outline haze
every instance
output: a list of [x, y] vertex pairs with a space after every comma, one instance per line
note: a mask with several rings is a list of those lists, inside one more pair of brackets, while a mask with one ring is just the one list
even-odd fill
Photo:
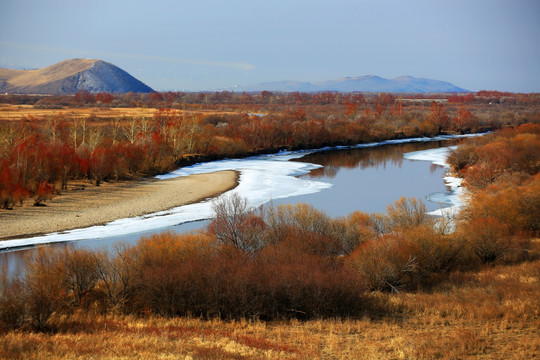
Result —
[[0, 67], [15, 68], [41, 68], [69, 58], [98, 58], [117, 65], [156, 90], [212, 90], [269, 81], [287, 80], [316, 81], [371, 74], [389, 78], [405, 75], [443, 80], [473, 91], [481, 89], [520, 92], [540, 92], [540, 20], [540, 2], [533, 0], [507, 1], [494, 0], [422, 1], [285, 0], [265, 1], [252, 0], [210, 1], [71, 1], [5, 0], [0, 3]]

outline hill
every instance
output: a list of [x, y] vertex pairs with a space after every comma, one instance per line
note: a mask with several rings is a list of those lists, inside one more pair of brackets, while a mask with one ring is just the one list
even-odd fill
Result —
[[392, 79], [387, 79], [369, 74], [368, 76], [352, 77], [316, 82], [282, 81], [260, 83], [246, 86], [238, 89], [244, 91], [278, 91], [291, 92], [295, 91], [302, 92], [316, 92], [327, 91], [350, 92], [368, 92], [417, 93], [430, 93], [441, 92], [445, 93], [454, 92], [468, 92], [468, 90], [459, 87], [448, 82], [437, 80], [404, 76]]
[[144, 93], [151, 92], [152, 89], [123, 70], [114, 65], [98, 59], [70, 59], [41, 69], [29, 70], [0, 69], [0, 92], [4, 92], [24, 94], [53, 94], [57, 95], [72, 94], [82, 90], [94, 93], [104, 92], [115, 93], [125, 93], [129, 92]]

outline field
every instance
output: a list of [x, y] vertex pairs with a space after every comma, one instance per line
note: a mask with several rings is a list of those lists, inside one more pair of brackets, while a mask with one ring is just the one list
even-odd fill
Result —
[[0, 121], [15, 120], [19, 120], [24, 116], [29, 117], [42, 118], [53, 117], [59, 114], [63, 114], [75, 119], [87, 118], [92, 115], [96, 116], [98, 118], [122, 117], [123, 116], [145, 116], [152, 117], [156, 110], [155, 108], [70, 108], [48, 109], [41, 109], [31, 105], [16, 105], [2, 104], [0, 107]]
[[7, 359], [142, 358], [188, 359], [444, 359], [531, 359], [540, 356], [540, 260], [517, 265], [495, 266], [476, 273], [454, 273], [444, 282], [431, 291], [396, 294], [373, 293], [371, 301], [373, 310], [358, 319], [332, 319], [305, 321], [264, 322], [256, 320], [224, 321], [215, 319], [208, 321], [190, 318], [131, 317], [78, 312], [72, 316], [57, 316], [58, 331], [54, 333], [41, 333], [13, 331], [0, 336], [0, 357]]
[[[75, 108], [65, 107], [51, 109], [37, 107], [33, 105], [20, 105], [0, 104], [0, 122], [17, 121], [24, 117], [32, 117], [38, 119], [54, 118], [56, 116], [60, 115], [70, 119], [94, 119], [94, 125], [100, 125], [100, 119], [103, 125], [104, 121], [114, 118], [133, 117], [145, 117], [152, 118], [158, 109], [151, 107], [124, 107], [118, 108], [96, 107]], [[233, 112], [221, 111], [217, 111], [211, 110], [179, 110], [180, 115], [205, 113], [208, 114], [237, 114]]]

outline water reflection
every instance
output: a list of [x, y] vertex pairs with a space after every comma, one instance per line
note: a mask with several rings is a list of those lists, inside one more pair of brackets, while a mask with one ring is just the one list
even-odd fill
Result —
[[[425, 150], [436, 148], [443, 146], [451, 146], [457, 143], [457, 139], [450, 141], [443, 141], [424, 143], [410, 143], [390, 145], [385, 145], [373, 148], [365, 148], [342, 150], [334, 150], [323, 152], [319, 152], [307, 155], [297, 161], [308, 162], [323, 165], [323, 167], [313, 170], [307, 175], [310, 178], [322, 179], [323, 178], [335, 178], [341, 169], [364, 169], [369, 168], [380, 169], [384, 169], [389, 165], [396, 166], [401, 168], [405, 160], [403, 154], [409, 152]], [[430, 168], [433, 173], [440, 167], [431, 163]]]
[[358, 210], [366, 212], [385, 212], [388, 205], [393, 203], [401, 197], [412, 197], [424, 200], [428, 211], [438, 210], [449, 205], [445, 202], [433, 201], [433, 194], [439, 194], [443, 197], [450, 195], [449, 190], [444, 183], [443, 178], [447, 170], [430, 162], [409, 160], [403, 157], [404, 153], [426, 150], [455, 145], [457, 140], [420, 143], [410, 143], [386, 145], [370, 148], [361, 148], [336, 151], [332, 150], [309, 154], [298, 160], [322, 165], [324, 167], [313, 170], [300, 178], [315, 178], [320, 181], [331, 183], [333, 187], [317, 193], [273, 201], [274, 205], [284, 204], [288, 203], [293, 204], [301, 202], [308, 203], [332, 216], [344, 216]]
[[[47, 246], [52, 246], [48, 244], [47, 245], [31, 246], [18, 248], [13, 250], [11, 249], [0, 251], [0, 271], [10, 277], [17, 276], [24, 276], [25, 272], [25, 268], [26, 260], [33, 255], [38, 251], [40, 247]], [[69, 243], [58, 243], [53, 245], [55, 248], [62, 249], [66, 247], [71, 246]]]

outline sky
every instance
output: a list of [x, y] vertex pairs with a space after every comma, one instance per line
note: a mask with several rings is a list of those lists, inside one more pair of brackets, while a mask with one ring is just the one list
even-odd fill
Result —
[[0, 0], [0, 68], [41, 68], [70, 58], [92, 58], [104, 60], [118, 66], [156, 90], [190, 91], [217, 90], [262, 82], [287, 80], [320, 81], [354, 76], [373, 75], [390, 78], [406, 75], [447, 81], [471, 91], [490, 90], [521, 92], [540, 92], [540, 0], [534, 0], [280, 0], [144, 0], [99, 0], [85, 1], [63, 0]]

